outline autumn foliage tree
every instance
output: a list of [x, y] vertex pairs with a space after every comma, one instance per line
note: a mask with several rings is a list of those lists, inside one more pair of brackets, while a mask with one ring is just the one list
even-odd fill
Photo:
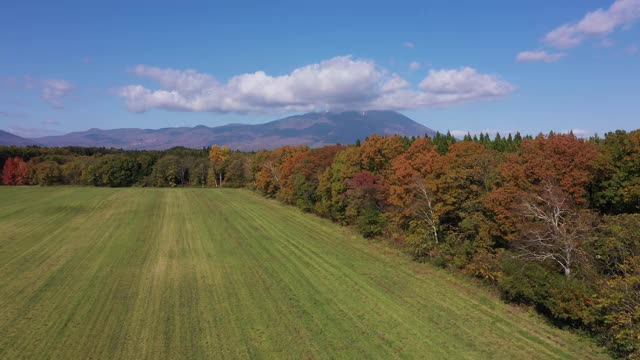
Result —
[[2, 176], [2, 180], [3, 184], [8, 185], [14, 185], [14, 180], [16, 169], [14, 158], [10, 158], [8, 159], [7, 159], [3, 167]]
[[209, 152], [209, 158], [211, 162], [211, 166], [215, 173], [213, 174], [214, 182], [215, 187], [222, 187], [223, 175], [223, 171], [227, 161], [229, 158], [231, 150], [226, 146], [213, 145]]
[[387, 177], [388, 178], [390, 174], [391, 162], [404, 151], [404, 144], [401, 137], [397, 136], [384, 136], [372, 135], [363, 142], [360, 147], [360, 151], [361, 163], [364, 170]]
[[226, 187], [241, 187], [245, 186], [249, 178], [249, 165], [246, 154], [239, 153], [235, 152], [230, 155], [225, 171], [224, 182]]
[[307, 155], [308, 150], [298, 152], [287, 158], [281, 165], [278, 175], [278, 179], [280, 183], [280, 189], [277, 194], [278, 199], [288, 204], [295, 204], [296, 202], [295, 179], [297, 175], [299, 165]]
[[465, 239], [473, 242], [492, 241], [492, 231], [486, 227], [490, 225], [484, 199], [492, 188], [497, 176], [496, 168], [498, 163], [498, 159], [496, 153], [477, 143], [461, 142], [451, 145], [448, 153], [440, 158], [434, 168], [438, 191], [442, 202], [441, 219], [446, 222], [448, 228]]
[[599, 155], [596, 146], [571, 134], [552, 134], [547, 136], [541, 135], [532, 140], [524, 140], [518, 153], [507, 155], [503, 163], [502, 174], [505, 185], [513, 186], [523, 191], [537, 191], [544, 187], [544, 182], [553, 182], [578, 203], [584, 203], [588, 184], [592, 178], [595, 161]]
[[512, 154], [507, 154], [500, 166], [500, 176], [498, 184], [487, 199], [488, 205], [492, 210], [500, 231], [500, 235], [509, 241], [520, 238], [521, 233], [518, 229], [518, 223], [521, 219], [523, 202], [530, 203], [545, 193], [547, 184], [554, 184], [558, 191], [567, 196], [567, 201], [578, 207], [586, 207], [587, 187], [592, 178], [595, 161], [598, 156], [596, 146], [571, 134], [552, 134], [547, 136], [540, 135], [534, 139], [524, 140], [519, 151]]
[[346, 193], [348, 189], [348, 180], [357, 174], [362, 171], [361, 152], [361, 147], [351, 146], [336, 154], [334, 161], [319, 177], [318, 192], [319, 199], [316, 208], [321, 215], [332, 219], [341, 223], [347, 223], [346, 214], [346, 209], [349, 203]]
[[340, 145], [334, 146], [327, 146], [317, 149], [310, 149], [299, 152], [286, 160], [281, 169], [281, 189], [278, 194], [279, 199], [289, 204], [294, 204], [306, 211], [312, 211], [319, 199], [317, 190], [320, 180], [320, 176], [332, 163], [336, 154], [345, 147]]
[[282, 187], [282, 175], [283, 165], [297, 154], [308, 150], [308, 146], [285, 146], [276, 149], [271, 152], [257, 165], [255, 177], [255, 182], [256, 188], [266, 195], [271, 196], [275, 196]]
[[391, 219], [397, 228], [404, 231], [410, 231], [410, 239], [419, 244], [414, 250], [414, 255], [419, 256], [426, 252], [422, 244], [431, 242], [437, 243], [439, 238], [440, 224], [439, 219], [435, 177], [433, 173], [434, 167], [440, 156], [436, 151], [435, 147], [428, 138], [419, 138], [414, 141], [404, 153], [396, 157], [391, 164], [392, 174], [390, 179], [389, 202], [392, 206]]
[[542, 262], [549, 261], [560, 266], [565, 276], [570, 277], [575, 267], [585, 258], [586, 254], [583, 244], [588, 238], [593, 230], [595, 221], [593, 216], [588, 210], [579, 208], [573, 203], [573, 199], [556, 185], [550, 182], [546, 181], [542, 184], [541, 191], [532, 196], [525, 197], [520, 204], [522, 217], [519, 223], [519, 227], [522, 238], [516, 242], [516, 248], [520, 251], [520, 255], [525, 259]]
[[2, 183], [6, 185], [23, 185], [27, 183], [28, 172], [27, 165], [20, 157], [16, 157], [12, 158], [8, 158], [5, 163], [3, 167], [2, 174]]
[[435, 201], [434, 212], [438, 220], [439, 232], [439, 245], [430, 256], [437, 258], [440, 263], [459, 268], [466, 268], [477, 255], [491, 252], [495, 241], [493, 234], [493, 223], [485, 204], [485, 198], [492, 187], [496, 176], [496, 166], [498, 159], [495, 153], [477, 142], [458, 142], [450, 146], [448, 152], [435, 162], [431, 181], [432, 194]]
[[383, 232], [385, 225], [384, 207], [387, 199], [386, 188], [383, 178], [366, 170], [360, 172], [347, 181], [347, 187], [346, 196], [348, 200], [348, 204], [345, 213], [347, 220], [351, 223], [356, 225], [362, 234], [366, 237], [380, 236]]
[[444, 262], [460, 267], [466, 266], [475, 255], [482, 251], [489, 251], [493, 243], [493, 228], [484, 199], [491, 189], [496, 176], [496, 166], [497, 160], [495, 154], [479, 143], [471, 142], [461, 142], [452, 144], [445, 155], [439, 155], [434, 147], [427, 142], [419, 139], [414, 142], [404, 154], [395, 159], [390, 201], [398, 208], [397, 218], [400, 225], [409, 223], [407, 242], [415, 257], [439, 257]]
[[431, 180], [435, 164], [439, 157], [434, 146], [428, 138], [419, 138], [413, 142], [407, 150], [392, 161], [391, 166], [389, 201], [394, 207], [394, 221], [399, 228], [407, 230], [410, 220], [416, 218], [430, 218], [425, 220], [431, 224], [435, 221], [434, 208], [435, 186]]

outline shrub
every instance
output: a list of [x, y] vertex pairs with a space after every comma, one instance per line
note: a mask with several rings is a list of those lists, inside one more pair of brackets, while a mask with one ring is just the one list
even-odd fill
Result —
[[361, 213], [356, 222], [357, 228], [363, 236], [367, 238], [371, 238], [377, 236], [382, 235], [386, 224], [386, 220], [382, 212], [374, 209], [364, 209]]
[[548, 315], [559, 324], [581, 325], [591, 322], [592, 318], [590, 307], [593, 302], [593, 291], [582, 281], [576, 278], [568, 278], [548, 269], [537, 263], [525, 263], [518, 259], [508, 258], [503, 263], [504, 276], [499, 279], [498, 284], [503, 296], [508, 300], [520, 303], [533, 305], [540, 311]]

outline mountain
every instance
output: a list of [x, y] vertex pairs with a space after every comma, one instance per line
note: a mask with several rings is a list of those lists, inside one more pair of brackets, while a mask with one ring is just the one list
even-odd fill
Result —
[[38, 143], [34, 140], [26, 139], [21, 137], [5, 131], [0, 130], [0, 145], [11, 145], [20, 146], [35, 145]]
[[156, 150], [180, 146], [195, 148], [207, 147], [213, 144], [227, 145], [233, 149], [247, 150], [270, 149], [285, 145], [307, 145], [314, 147], [338, 143], [349, 144], [373, 134], [390, 135], [422, 136], [426, 134], [434, 135], [434, 131], [395, 111], [368, 111], [362, 112], [348, 111], [346, 112], [316, 112], [293, 116], [262, 124], [251, 125], [245, 124], [231, 124], [212, 128], [204, 126], [154, 129], [143, 129], [129, 128], [106, 130], [95, 129], [58, 136], [43, 137], [34, 139], [40, 144], [47, 146], [90, 146]]

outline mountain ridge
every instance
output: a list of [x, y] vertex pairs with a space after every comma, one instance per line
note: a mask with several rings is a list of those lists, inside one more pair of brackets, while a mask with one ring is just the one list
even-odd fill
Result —
[[[40, 137], [32, 139], [21, 139], [45, 146], [72, 146], [105, 147], [145, 150], [161, 150], [177, 146], [196, 148], [207, 147], [213, 144], [226, 145], [233, 149], [248, 151], [273, 148], [286, 145], [305, 145], [316, 147], [339, 143], [352, 143], [373, 134], [383, 135], [419, 136], [435, 134], [433, 130], [395, 111], [376, 110], [372, 111], [315, 112], [291, 116], [260, 124], [228, 124], [214, 127], [202, 126], [153, 129], [123, 128], [103, 130], [95, 128], [73, 132], [63, 135]], [[0, 137], [0, 144], [4, 144]]]
[[39, 145], [37, 142], [31, 139], [25, 138], [3, 130], [0, 130], [0, 145], [11, 145], [20, 146]]

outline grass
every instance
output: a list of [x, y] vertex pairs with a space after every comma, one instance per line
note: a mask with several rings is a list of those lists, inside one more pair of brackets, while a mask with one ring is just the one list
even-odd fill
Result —
[[532, 314], [504, 304], [484, 289], [431, 267], [411, 262], [408, 258], [387, 247], [367, 241], [344, 228], [243, 190], [197, 189], [144, 189], [1, 187], [0, 198], [0, 358], [101, 359], [304, 358], [421, 358], [586, 359], [607, 357], [587, 340], [552, 327]]

